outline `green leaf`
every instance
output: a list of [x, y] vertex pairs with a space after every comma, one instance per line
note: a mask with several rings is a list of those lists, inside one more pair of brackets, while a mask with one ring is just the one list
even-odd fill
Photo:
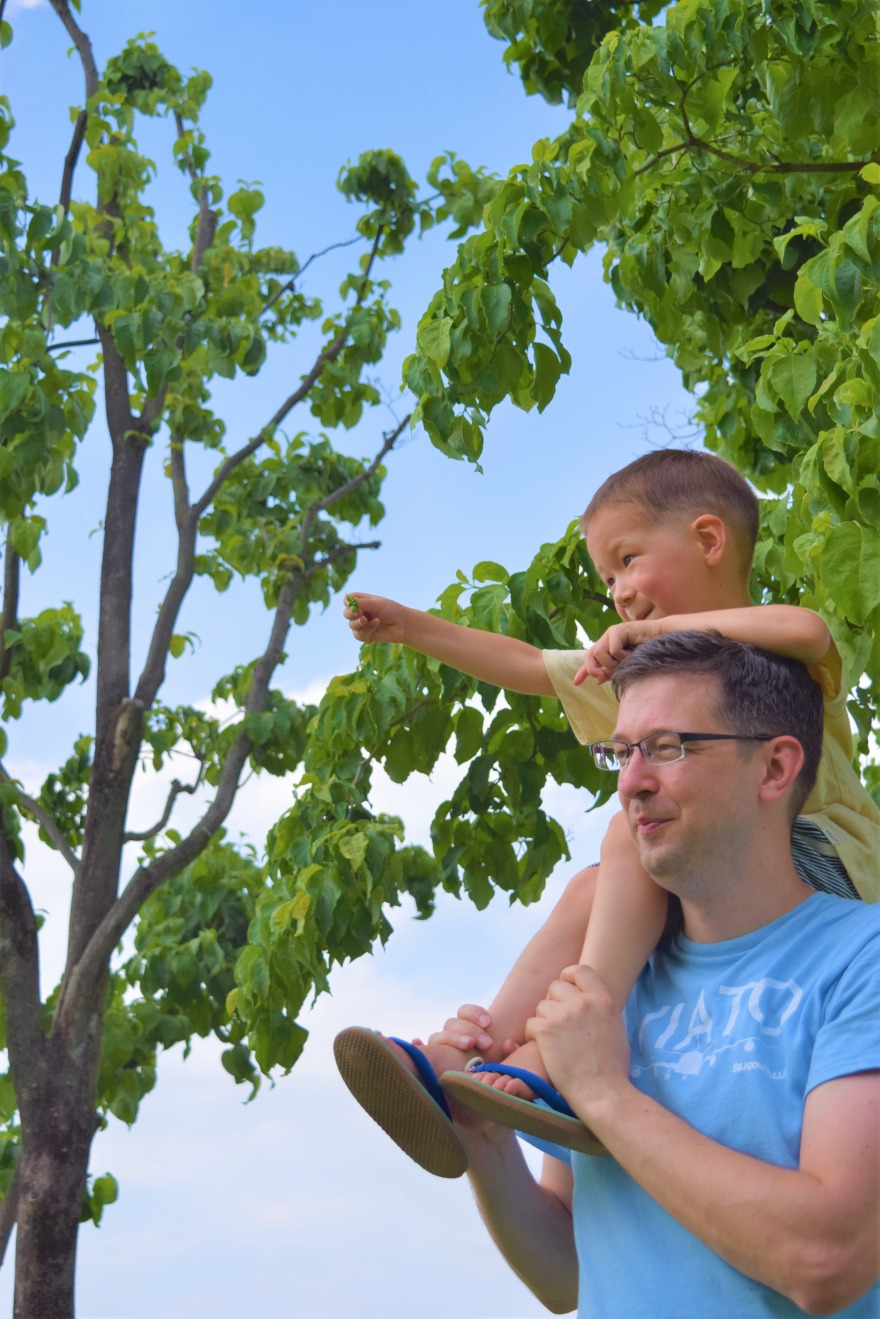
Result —
[[418, 345], [427, 358], [441, 368], [446, 365], [450, 350], [450, 331], [453, 323], [451, 318], [446, 317], [428, 321], [420, 326], [417, 335], [417, 341]]
[[6, 370], [1, 370], [0, 375], [0, 420], [4, 419], [20, 405], [28, 391], [31, 383], [30, 376], [27, 372]]
[[834, 602], [844, 615], [857, 625], [863, 624], [870, 614], [880, 603], [880, 530], [850, 522], [833, 528], [828, 535], [820, 562], [821, 578]]
[[815, 358], [809, 353], [792, 354], [787, 353], [773, 360], [768, 358], [769, 368], [769, 377], [779, 397], [794, 420], [799, 419], [816, 384], [817, 370]]

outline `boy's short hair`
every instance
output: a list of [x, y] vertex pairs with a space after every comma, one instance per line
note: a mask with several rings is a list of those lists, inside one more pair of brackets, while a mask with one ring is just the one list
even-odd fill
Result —
[[631, 504], [658, 520], [670, 515], [710, 513], [720, 517], [733, 533], [745, 570], [750, 568], [759, 527], [759, 507], [757, 497], [742, 476], [728, 463], [712, 454], [690, 450], [658, 449], [642, 456], [609, 477], [594, 494], [580, 521], [585, 535], [590, 521], [601, 508], [614, 504]]
[[629, 686], [650, 677], [683, 674], [716, 676], [720, 686], [720, 700], [713, 712], [722, 724], [740, 736], [787, 735], [796, 738], [804, 751], [804, 763], [793, 786], [790, 808], [792, 821], [801, 810], [815, 782], [822, 748], [824, 710], [821, 688], [801, 662], [726, 637], [714, 631], [683, 630], [651, 638], [627, 656], [615, 671], [611, 681], [614, 694], [620, 699]]

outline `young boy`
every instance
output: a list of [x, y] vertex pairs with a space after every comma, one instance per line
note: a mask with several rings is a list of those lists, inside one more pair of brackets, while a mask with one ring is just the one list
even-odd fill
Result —
[[[852, 769], [853, 750], [841, 661], [824, 622], [815, 613], [792, 605], [750, 605], [748, 583], [759, 519], [756, 496], [733, 468], [710, 454], [660, 449], [642, 457], [609, 478], [592, 498], [581, 523], [593, 563], [610, 591], [622, 622], [609, 629], [588, 651], [542, 651], [517, 639], [465, 628], [382, 598], [356, 593], [358, 608], [344, 610], [358, 641], [402, 643], [493, 685], [528, 694], [558, 696], [580, 741], [588, 744], [600, 766], [607, 757], [600, 744], [615, 727], [616, 703], [607, 681], [626, 652], [659, 633], [684, 629], [709, 630], [804, 662], [822, 689], [825, 706], [825, 735], [818, 781], [794, 827], [791, 844], [798, 873], [811, 887], [854, 898], [878, 899], [880, 887], [876, 858], [880, 835], [880, 813]], [[537, 1045], [530, 1042], [510, 1051], [552, 980], [571, 963], [589, 964], [605, 982], [620, 1011], [662, 933], [668, 912], [667, 896], [644, 872], [622, 815], [613, 818], [598, 863], [574, 877], [548, 920], [518, 960], [491, 1007], [492, 1037], [478, 1029], [460, 1044], [473, 1054], [469, 1067], [497, 1091], [492, 1116], [516, 1126], [516, 1110], [536, 1094], [565, 1111], [564, 1101], [548, 1088]], [[461, 1069], [461, 1051], [441, 1044], [422, 1049], [359, 1027], [338, 1035], [334, 1050], [344, 1080], [364, 1108], [409, 1155], [438, 1175], [459, 1176], [468, 1161], [437, 1081], [444, 1071]], [[589, 1153], [603, 1152], [584, 1126], [565, 1143]], [[682, 754], [699, 755], [703, 743], [689, 739]]]

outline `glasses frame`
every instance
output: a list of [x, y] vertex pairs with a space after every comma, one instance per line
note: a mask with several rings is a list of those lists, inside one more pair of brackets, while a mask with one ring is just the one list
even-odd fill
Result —
[[[598, 769], [611, 773], [617, 773], [628, 767], [634, 750], [638, 749], [646, 763], [654, 765], [663, 765], [676, 763], [685, 758], [686, 747], [689, 743], [703, 741], [767, 741], [781, 735], [777, 734], [757, 735], [741, 735], [714, 733], [684, 733], [673, 730], [660, 730], [630, 744], [620, 739], [607, 738], [589, 744], [589, 751]], [[663, 760], [656, 759], [650, 750], [646, 752], [645, 745], [654, 739], [662, 736], [672, 736], [679, 739], [679, 753], [675, 758]], [[611, 746], [624, 749], [625, 758], [617, 751], [618, 767], [614, 769], [600, 763], [598, 758], [599, 748]]]

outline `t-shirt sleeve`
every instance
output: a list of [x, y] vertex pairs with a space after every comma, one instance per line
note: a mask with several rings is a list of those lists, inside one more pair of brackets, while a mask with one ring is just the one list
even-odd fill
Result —
[[853, 957], [826, 1000], [823, 1020], [815, 1038], [805, 1094], [826, 1081], [880, 1068], [880, 935], [874, 935]]
[[546, 670], [559, 700], [580, 743], [588, 743], [610, 736], [617, 724], [618, 703], [609, 683], [601, 684], [589, 677], [579, 686], [575, 686], [573, 680], [583, 662], [584, 652], [580, 650], [568, 651], [544, 650], [543, 654]]

